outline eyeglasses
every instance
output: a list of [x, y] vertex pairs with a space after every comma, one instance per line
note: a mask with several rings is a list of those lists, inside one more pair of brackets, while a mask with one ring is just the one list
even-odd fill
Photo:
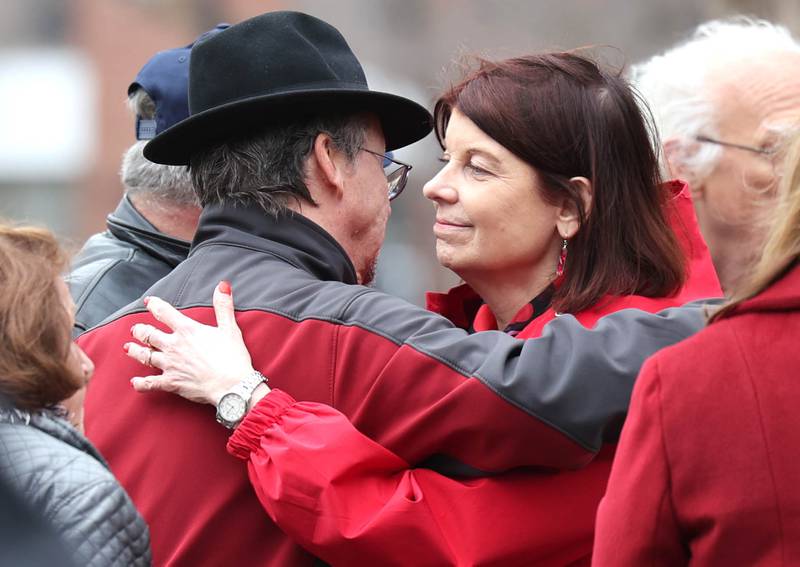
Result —
[[759, 148], [751, 146], [717, 140], [706, 136], [696, 136], [694, 140], [701, 142], [714, 144], [726, 147], [734, 148], [770, 157], [774, 156], [778, 152], [777, 148]]
[[[388, 197], [390, 201], [396, 198], [405, 188], [408, 178], [408, 173], [412, 168], [412, 166], [394, 159], [390, 154], [381, 154], [362, 147], [359, 149], [383, 159], [382, 163], [388, 186]], [[394, 170], [393, 165], [399, 166]], [[387, 171], [390, 167], [392, 171]]]

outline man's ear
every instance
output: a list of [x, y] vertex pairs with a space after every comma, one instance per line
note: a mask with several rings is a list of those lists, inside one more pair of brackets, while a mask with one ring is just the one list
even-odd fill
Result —
[[338, 199], [344, 194], [344, 184], [345, 174], [344, 167], [347, 163], [343, 155], [333, 144], [329, 134], [321, 133], [315, 137], [312, 152], [312, 159], [308, 166], [314, 169], [308, 172], [310, 178], [316, 181], [317, 190], [323, 194], [314, 196], [316, 200], [326, 195]]
[[[564, 198], [557, 213], [556, 228], [561, 238], [566, 239], [570, 239], [577, 233], [580, 228], [581, 224], [579, 213], [575, 202], [569, 198]], [[585, 217], [588, 217], [591, 212], [593, 196], [593, 189], [591, 181], [584, 177], [573, 177], [568, 182], [577, 190], [582, 202]]]
[[690, 160], [700, 150], [700, 144], [695, 141], [689, 141], [677, 138], [671, 138], [663, 142], [662, 146], [667, 172], [670, 179], [680, 179], [688, 183], [694, 199], [702, 194], [703, 190], [702, 185], [697, 179], [693, 171], [688, 165]]

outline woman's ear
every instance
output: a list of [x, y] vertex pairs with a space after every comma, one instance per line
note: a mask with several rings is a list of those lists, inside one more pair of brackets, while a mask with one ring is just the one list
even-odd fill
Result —
[[[567, 240], [573, 237], [577, 233], [580, 228], [581, 224], [580, 216], [576, 204], [573, 199], [569, 198], [563, 199], [557, 215], [556, 226], [560, 237]], [[577, 191], [580, 197], [584, 212], [584, 215], [587, 219], [591, 212], [593, 193], [592, 183], [586, 177], [572, 177], [569, 182]]]

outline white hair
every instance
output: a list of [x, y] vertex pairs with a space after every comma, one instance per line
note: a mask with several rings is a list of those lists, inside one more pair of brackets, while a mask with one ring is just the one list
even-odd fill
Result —
[[[707, 81], [712, 72], [723, 65], [773, 56], [777, 52], [789, 52], [800, 53], [800, 46], [785, 27], [764, 20], [741, 16], [728, 19], [710, 21], [699, 25], [686, 41], [631, 68], [630, 73], [631, 81], [650, 107], [661, 139], [665, 141], [672, 139], [693, 142], [697, 135], [718, 136], [714, 101]], [[696, 152], [682, 156], [684, 167], [693, 173], [695, 180], [701, 180], [711, 172], [721, 155], [721, 147], [713, 144], [700, 144]], [[662, 151], [662, 172], [666, 177], [668, 173]]]
[[[126, 150], [123, 155], [120, 173], [121, 178], [126, 190], [131, 193], [146, 194], [157, 199], [181, 205], [198, 205], [198, 200], [193, 188], [187, 166], [173, 166], [154, 163], [146, 159], [143, 154], [143, 149], [148, 140], [139, 140]], [[151, 97], [142, 89], [138, 89], [128, 97], [128, 106], [133, 113], [145, 119], [155, 118], [155, 105]]]

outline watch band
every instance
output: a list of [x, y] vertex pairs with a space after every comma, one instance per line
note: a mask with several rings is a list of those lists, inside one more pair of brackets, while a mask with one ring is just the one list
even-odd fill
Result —
[[230, 391], [235, 391], [245, 399], [249, 409], [249, 401], [255, 389], [262, 383], [267, 383], [268, 379], [260, 372], [254, 369], [253, 371]]

